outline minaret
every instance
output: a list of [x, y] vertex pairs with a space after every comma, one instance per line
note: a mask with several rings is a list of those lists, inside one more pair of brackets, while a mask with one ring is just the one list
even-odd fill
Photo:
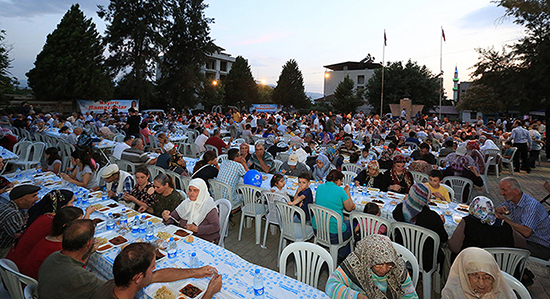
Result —
[[454, 84], [453, 89], [453, 101], [456, 103], [458, 100], [458, 82], [459, 82], [457, 66], [455, 66], [454, 78], [453, 79]]

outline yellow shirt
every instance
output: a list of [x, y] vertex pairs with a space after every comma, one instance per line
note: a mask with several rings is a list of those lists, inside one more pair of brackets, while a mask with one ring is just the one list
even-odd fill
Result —
[[431, 194], [429, 199], [432, 200], [437, 200], [435, 199], [441, 200], [440, 198], [436, 198], [433, 194], [436, 192], [438, 192], [444, 197], [447, 202], [450, 202], [450, 196], [446, 188], [440, 185], [439, 188], [433, 188], [429, 183], [425, 183], [425, 185], [426, 185], [430, 188]]

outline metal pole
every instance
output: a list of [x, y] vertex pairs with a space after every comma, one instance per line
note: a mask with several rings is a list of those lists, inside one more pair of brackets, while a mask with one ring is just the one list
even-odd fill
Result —
[[380, 113], [380, 117], [383, 117], [383, 105], [384, 87], [384, 79], [385, 61], [385, 55], [386, 37], [386, 30], [384, 30], [384, 34], [383, 53], [382, 74], [381, 85], [381, 102]]
[[441, 27], [440, 47], [440, 83], [439, 102], [439, 121], [441, 121], [442, 99], [443, 87], [443, 78], [442, 59], [442, 54], [443, 34], [443, 28]]

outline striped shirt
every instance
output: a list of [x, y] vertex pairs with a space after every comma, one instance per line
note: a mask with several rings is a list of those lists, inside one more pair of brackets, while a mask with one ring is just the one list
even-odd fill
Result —
[[138, 148], [133, 147], [123, 150], [120, 159], [125, 160], [131, 162], [135, 164], [148, 164], [152, 160], [148, 154], [143, 151], [138, 149]]
[[[327, 280], [325, 292], [330, 298], [339, 299], [352, 299], [358, 298], [359, 293], [365, 295], [361, 288], [357, 285], [349, 278], [341, 267], [338, 267], [330, 276], [328, 280]], [[408, 274], [406, 280], [403, 282], [401, 287], [405, 294], [402, 298], [405, 299], [418, 299], [417, 293], [410, 277]], [[383, 292], [386, 292], [387, 287], [386, 277], [380, 277], [374, 274], [371, 269], [371, 278], [376, 286]]]
[[10, 246], [15, 240], [16, 233], [20, 233], [24, 225], [24, 220], [22, 212], [19, 209], [16, 203], [12, 201], [8, 201], [7, 203], [0, 204], [0, 248], [6, 248]]
[[517, 205], [510, 201], [505, 202], [500, 206], [506, 206], [511, 216], [511, 220], [516, 223], [529, 227], [533, 230], [532, 234], [526, 240], [542, 245], [546, 247], [550, 247], [550, 219], [546, 210], [538, 201], [531, 196], [525, 193], [524, 192]]

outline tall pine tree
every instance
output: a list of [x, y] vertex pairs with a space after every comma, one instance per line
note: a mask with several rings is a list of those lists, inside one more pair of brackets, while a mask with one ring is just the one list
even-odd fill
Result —
[[53, 32], [47, 36], [46, 44], [36, 58], [35, 67], [27, 73], [28, 82], [38, 100], [54, 101], [83, 99], [88, 100], [108, 100], [112, 91], [112, 81], [106, 71], [104, 64], [103, 54], [104, 48], [101, 44], [99, 34], [91, 18], [87, 19], [76, 3], [69, 10]]
[[4, 94], [13, 90], [13, 85], [16, 81], [11, 75], [9, 68], [11, 68], [11, 60], [8, 54], [10, 49], [3, 41], [5, 37], [5, 31], [0, 29], [0, 102], [5, 103], [7, 99]]
[[258, 90], [247, 61], [242, 56], [238, 56], [232, 66], [225, 80], [225, 103], [228, 105], [233, 105], [238, 106], [242, 105], [249, 106], [254, 103], [257, 103], [258, 99]]
[[273, 93], [273, 101], [284, 106], [293, 106], [296, 108], [307, 108], [312, 104], [305, 93], [304, 83], [302, 74], [298, 67], [297, 63], [293, 58], [285, 63], [276, 86]]

